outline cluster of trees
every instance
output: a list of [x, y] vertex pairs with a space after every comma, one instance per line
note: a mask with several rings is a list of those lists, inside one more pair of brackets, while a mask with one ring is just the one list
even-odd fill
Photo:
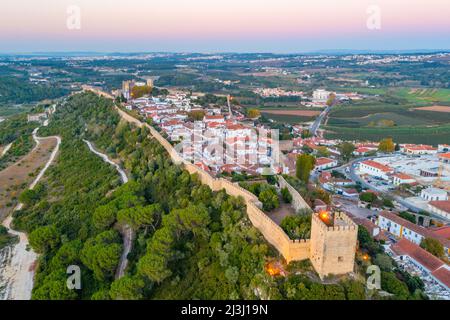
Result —
[[246, 113], [247, 113], [247, 117], [252, 119], [257, 118], [261, 116], [261, 114], [260, 110], [253, 108], [249, 109], [248, 109]]
[[379, 144], [378, 150], [381, 152], [386, 153], [391, 153], [395, 151], [395, 145], [392, 138], [386, 138], [382, 140], [381, 140]]
[[251, 192], [256, 195], [263, 205], [263, 209], [266, 211], [270, 211], [279, 207], [280, 203], [279, 204], [279, 199], [276, 188], [270, 184], [264, 183], [253, 183], [241, 182], [240, 185]]
[[348, 161], [351, 159], [356, 148], [355, 147], [352, 143], [348, 142], [342, 142], [338, 147], [338, 148], [341, 153], [341, 155], [344, 160], [344, 161]]
[[328, 192], [321, 188], [309, 185], [301, 180], [299, 178], [285, 175], [284, 177], [290, 185], [294, 187], [308, 204], [308, 205], [312, 207], [315, 199], [319, 199], [323, 201], [327, 204], [330, 204], [331, 200], [331, 196]]
[[30, 82], [25, 79], [12, 76], [2, 76], [0, 79], [0, 103], [12, 103], [17, 104], [33, 102], [49, 99], [57, 98], [65, 95], [69, 92], [68, 90], [57, 86], [47, 85], [38, 85]]
[[131, 96], [133, 99], [137, 99], [146, 95], [150, 95], [152, 92], [153, 87], [146, 85], [142, 86], [134, 86], [131, 91]]
[[312, 155], [306, 154], [302, 154], [298, 156], [296, 163], [296, 177], [302, 181], [306, 184], [310, 181], [309, 180], [311, 172], [314, 168], [316, 160], [314, 156]]
[[293, 216], [288, 216], [283, 219], [280, 225], [281, 227], [291, 239], [310, 239], [311, 221], [311, 213], [301, 213]]
[[218, 105], [226, 105], [227, 101], [227, 98], [223, 96], [217, 96], [213, 94], [209, 94], [209, 93], [203, 96], [199, 96], [195, 101], [197, 103], [203, 106], [207, 106], [211, 104]]
[[432, 238], [426, 238], [421, 241], [421, 242], [420, 246], [435, 256], [441, 259], [445, 259], [446, 258], [444, 246], [436, 239]]
[[35, 123], [27, 121], [27, 115], [23, 113], [21, 114], [15, 115], [8, 118], [2, 122], [0, 132], [0, 145], [4, 147], [11, 143], [12, 143], [11, 147], [7, 153], [2, 157], [0, 159], [0, 169], [6, 168], [10, 164], [28, 153], [32, 148], [34, 144], [32, 137], [32, 132], [37, 125]]
[[309, 279], [304, 275], [290, 275], [282, 285], [281, 289], [282, 297], [291, 300], [361, 300], [365, 299], [365, 288], [363, 284], [354, 280], [343, 280], [336, 284], [329, 284], [325, 285], [320, 283], [315, 282]]
[[202, 121], [206, 113], [205, 111], [201, 110], [195, 110], [188, 113], [188, 117], [190, 121]]

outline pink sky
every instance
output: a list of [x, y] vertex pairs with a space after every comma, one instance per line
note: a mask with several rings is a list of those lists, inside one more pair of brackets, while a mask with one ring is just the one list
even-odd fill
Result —
[[[436, 48], [450, 48], [450, 0], [324, 0], [305, 1], [295, 0], [226, 0], [126, 0], [15, 0], [3, 4], [0, 22], [0, 50], [6, 51], [10, 45], [11, 52], [15, 47], [26, 48], [39, 48], [39, 43], [55, 46], [66, 42], [67, 49], [78, 46], [82, 49], [103, 50], [101, 40], [107, 42], [105, 48], [111, 46], [112, 41], [122, 41], [137, 48], [144, 43], [168, 44], [176, 49], [176, 42], [187, 43], [191, 42], [197, 46], [206, 48], [210, 40], [219, 43], [221, 39], [225, 50], [228, 44], [254, 41], [256, 50], [265, 41], [274, 45], [280, 41], [304, 40], [320, 44], [319, 40], [332, 41], [334, 46], [340, 43], [351, 44], [350, 39], [354, 39], [355, 48], [365, 49], [373, 40], [380, 44], [397, 39], [401, 42], [411, 42], [411, 47], [424, 48], [432, 45]], [[373, 3], [381, 8], [381, 30], [368, 30], [366, 26], [367, 15], [366, 10]], [[81, 10], [81, 30], [68, 30], [66, 26], [67, 15], [66, 10], [69, 5], [78, 5]], [[99, 48], [92, 47], [96, 41]], [[327, 43], [323, 43], [323, 48], [327, 47]]]

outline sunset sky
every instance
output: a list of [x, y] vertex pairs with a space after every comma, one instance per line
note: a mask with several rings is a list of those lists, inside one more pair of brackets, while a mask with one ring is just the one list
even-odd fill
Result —
[[[450, 49], [450, 0], [316, 0], [312, 1], [296, 0], [129, 0], [15, 0], [2, 3], [0, 15], [0, 52], [60, 51], [190, 51], [203, 52], [228, 51], [301, 52], [328, 49], [390, 50], [395, 49]], [[81, 30], [68, 30], [66, 22], [68, 18], [67, 9], [70, 5], [77, 5], [81, 11]], [[366, 23], [369, 17], [366, 9], [375, 3], [381, 10], [381, 30], [369, 30]]]

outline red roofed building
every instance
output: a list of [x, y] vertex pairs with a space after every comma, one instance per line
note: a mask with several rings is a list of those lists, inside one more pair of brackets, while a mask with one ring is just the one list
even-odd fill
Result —
[[323, 157], [316, 159], [315, 168], [315, 170], [322, 170], [330, 168], [337, 166], [337, 160], [332, 159]]
[[405, 238], [414, 243], [420, 245], [421, 241], [426, 238], [432, 238], [438, 240], [443, 246], [445, 250], [446, 255], [450, 257], [450, 240], [447, 239], [436, 234], [431, 230], [418, 225], [400, 217], [400, 216], [392, 212], [388, 211], [381, 211], [379, 215], [377, 223], [380, 228], [392, 234], [398, 238]]
[[392, 175], [393, 183], [394, 185], [409, 184], [413, 184], [417, 183], [415, 179], [412, 177], [406, 174], [402, 173], [397, 173]]
[[431, 212], [438, 215], [450, 220], [450, 200], [447, 200], [443, 201], [431, 201], [428, 203], [428, 207]]
[[394, 256], [394, 259], [398, 262], [406, 262], [408, 261], [412, 263], [421, 271], [433, 277], [435, 282], [443, 286], [446, 290], [450, 290], [450, 271], [447, 265], [442, 261], [424, 249], [408, 240], [402, 239], [389, 247]]
[[438, 227], [432, 230], [437, 236], [442, 237], [448, 239], [450, 239], [450, 226], [445, 226], [441, 227]]
[[450, 153], [444, 153], [439, 155], [439, 160], [444, 163], [448, 163], [446, 164], [450, 163]]
[[360, 147], [356, 149], [355, 149], [353, 153], [353, 154], [357, 156], [361, 156], [366, 155], [372, 151], [377, 150], [377, 148]]
[[436, 154], [438, 150], [438, 149], [432, 146], [428, 145], [420, 145], [408, 144], [403, 146], [401, 150], [405, 153], [408, 154], [416, 155], [431, 154]]
[[447, 290], [450, 290], [450, 271], [448, 268], [442, 267], [432, 272], [432, 275], [434, 279], [442, 285], [446, 287]]
[[388, 166], [382, 164], [378, 162], [371, 160], [367, 160], [362, 162], [359, 164], [359, 171], [363, 174], [367, 174], [373, 176], [374, 176], [387, 180], [389, 179], [389, 175], [394, 173], [394, 169]]
[[223, 115], [205, 115], [203, 119], [203, 122], [207, 122], [205, 123], [211, 122], [215, 122], [224, 123], [225, 121], [225, 119]]

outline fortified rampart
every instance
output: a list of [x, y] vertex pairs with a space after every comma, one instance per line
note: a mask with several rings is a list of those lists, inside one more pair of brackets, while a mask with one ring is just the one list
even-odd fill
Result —
[[287, 187], [287, 188], [292, 196], [292, 204], [291, 204], [295, 211], [297, 212], [301, 210], [306, 210], [311, 211], [311, 209], [304, 199], [303, 198], [296, 189], [289, 184], [282, 176], [278, 176], [278, 182], [281, 188], [283, 188]]
[[[254, 194], [234, 183], [222, 178], [214, 178], [207, 172], [182, 158], [171, 144], [155, 129], [151, 126], [142, 122], [116, 107], [117, 110], [123, 119], [140, 127], [144, 126], [148, 128], [151, 134], [166, 150], [174, 163], [181, 164], [191, 174], [197, 174], [202, 183], [207, 185], [214, 191], [225, 190], [228, 195], [243, 198], [246, 204], [247, 214], [253, 226], [259, 230], [267, 241], [277, 249], [287, 262], [304, 260], [310, 258], [317, 272], [322, 277], [328, 274], [341, 274], [353, 271], [354, 258], [356, 246], [356, 238], [357, 226], [344, 214], [335, 215], [346, 224], [353, 224], [348, 227], [343, 225], [329, 228], [318, 223], [317, 218], [313, 213], [311, 239], [301, 240], [291, 240], [281, 227], [277, 224], [261, 210], [262, 204]], [[281, 185], [287, 187], [293, 196], [293, 204], [297, 210], [310, 208], [298, 192], [280, 176]], [[339, 264], [334, 269], [334, 261], [340, 260], [345, 258], [345, 264]], [[338, 250], [333, 252], [334, 247]]]

